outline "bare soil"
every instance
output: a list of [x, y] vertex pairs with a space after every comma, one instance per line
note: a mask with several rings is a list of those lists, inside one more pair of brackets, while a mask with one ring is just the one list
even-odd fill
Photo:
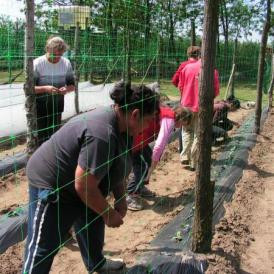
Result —
[[269, 274], [274, 273], [274, 172], [274, 130], [273, 126], [274, 120], [274, 113], [272, 109], [262, 131], [258, 138], [258, 142], [249, 157], [249, 161], [242, 178], [238, 184], [232, 202], [226, 205], [226, 213], [224, 217], [217, 226], [212, 245], [213, 251], [208, 257], [210, 264], [207, 273], [246, 273]]
[[[177, 215], [183, 208], [182, 202], [185, 196], [194, 186], [194, 173], [183, 168], [179, 161], [178, 145], [177, 141], [168, 146], [161, 162], [152, 176], [149, 188], [157, 193], [157, 197], [148, 201], [144, 199], [145, 207], [144, 211], [134, 212], [129, 211], [125, 218], [124, 225], [118, 229], [114, 229], [106, 228], [105, 253], [110, 256], [122, 257], [128, 266], [134, 264], [136, 257], [144, 251], [148, 250], [150, 241], [156, 236], [160, 229]], [[1, 210], [6, 210], [11, 208], [16, 205], [27, 203], [28, 198], [27, 187], [27, 181], [23, 170], [13, 175], [8, 176], [0, 179], [0, 206]], [[55, 258], [52, 268], [51, 273], [86, 273], [78, 248], [71, 244], [61, 249]], [[0, 273], [20, 273], [22, 265], [23, 249], [24, 243], [20, 243], [7, 250], [4, 254], [0, 255]], [[240, 123], [253, 110], [247, 110], [241, 109], [229, 115], [231, 119]], [[213, 156], [216, 157], [217, 149]], [[234, 134], [232, 130], [230, 134]]]

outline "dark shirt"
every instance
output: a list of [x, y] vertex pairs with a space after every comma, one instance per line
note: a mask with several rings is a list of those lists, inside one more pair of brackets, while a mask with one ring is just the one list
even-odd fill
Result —
[[123, 182], [128, 175], [131, 169], [131, 154], [132, 138], [127, 136], [124, 132], [122, 135], [119, 131], [117, 118], [113, 107], [101, 107], [73, 118], [68, 122], [59, 130], [46, 142], [39, 147], [29, 160], [26, 171], [30, 184], [38, 188], [57, 189], [61, 189], [73, 196], [78, 197], [74, 188], [75, 172], [77, 165], [95, 175], [99, 182], [99, 187], [105, 196], [119, 184]]

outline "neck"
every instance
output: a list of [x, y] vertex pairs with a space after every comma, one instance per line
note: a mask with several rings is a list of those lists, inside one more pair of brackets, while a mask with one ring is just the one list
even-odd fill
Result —
[[55, 61], [54, 62], [52, 58], [51, 58], [49, 53], [46, 53], [46, 57], [48, 61], [49, 62], [53, 64], [60, 62], [58, 61], [60, 60]]
[[120, 133], [128, 131], [127, 130], [127, 126], [125, 116], [124, 114], [119, 107], [120, 106], [115, 105], [114, 108], [114, 110], [118, 119], [118, 125]]

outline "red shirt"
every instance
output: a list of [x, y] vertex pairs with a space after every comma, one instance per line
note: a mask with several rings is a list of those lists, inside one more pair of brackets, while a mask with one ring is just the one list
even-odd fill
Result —
[[[181, 92], [181, 104], [182, 106], [190, 108], [193, 112], [198, 112], [199, 108], [199, 76], [201, 68], [201, 60], [198, 61], [190, 64], [189, 64], [181, 71], [180, 76], [180, 80], [178, 85], [179, 89]], [[214, 91], [215, 97], [218, 96], [219, 92], [219, 78], [217, 70], [215, 68], [214, 75]]]
[[135, 139], [134, 137], [133, 146], [133, 152], [137, 152], [150, 143], [156, 138], [160, 130], [160, 121], [164, 118], [168, 118], [175, 119], [175, 114], [173, 110], [171, 108], [167, 107], [160, 107], [160, 114], [151, 122], [147, 128], [143, 130], [143, 132], [139, 134]]
[[190, 58], [190, 59], [181, 63], [179, 67], [175, 73], [172, 78], [172, 82], [174, 85], [174, 86], [178, 87], [180, 75], [181, 71], [185, 68], [185, 66], [191, 63], [193, 63], [197, 61], [196, 59], [192, 58]]
[[223, 100], [224, 101], [217, 101], [214, 103], [213, 110], [213, 122], [216, 122], [221, 115], [223, 113], [227, 113], [229, 109], [230, 104], [227, 102]]

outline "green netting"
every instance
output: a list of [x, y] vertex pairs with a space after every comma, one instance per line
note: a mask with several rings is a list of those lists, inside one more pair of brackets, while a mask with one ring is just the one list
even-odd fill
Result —
[[[71, 63], [77, 80], [75, 84], [78, 88], [80, 101], [83, 93], [92, 94], [99, 91], [85, 109], [80, 105], [79, 111], [86, 111], [94, 108], [100, 96], [107, 96], [105, 89], [111, 90], [112, 84], [122, 79], [133, 84], [149, 83], [157, 81], [161, 86], [161, 92], [179, 101], [179, 90], [171, 84], [171, 79], [181, 62], [187, 59], [186, 50], [191, 44], [191, 26], [196, 27], [196, 44], [200, 46], [203, 14], [201, 1], [138, 1], [108, 0], [94, 1], [90, 0], [76, 1], [59, 1], [37, 1], [36, 5], [35, 32], [35, 47], [32, 58], [36, 58], [45, 54], [45, 44], [50, 35], [62, 37], [69, 46], [64, 55]], [[23, 94], [24, 73], [24, 38], [25, 34], [24, 20], [17, 20], [3, 17], [0, 26], [0, 92], [5, 100], [0, 109], [6, 109], [7, 120], [12, 122], [4, 127], [3, 132], [0, 136], [0, 158], [4, 161], [6, 156], [12, 156], [19, 152], [26, 151], [26, 133], [24, 129], [19, 132], [10, 130], [25, 112], [12, 113], [12, 107], [18, 105], [22, 108], [24, 103]], [[235, 49], [233, 32], [227, 44], [221, 37], [223, 33], [219, 33], [216, 55], [216, 68], [219, 72], [221, 87], [220, 99], [231, 93], [243, 103], [247, 101], [256, 101], [256, 90], [259, 47], [258, 43], [241, 40]], [[47, 126], [38, 130], [38, 132], [48, 131], [50, 135], [66, 122], [57, 114], [62, 114], [62, 110], [57, 113], [58, 107], [50, 94], [42, 94], [43, 100], [52, 102], [47, 114], [38, 119], [47, 119]], [[108, 166], [115, 160], [131, 153], [130, 138], [127, 138], [126, 149], [96, 168]], [[62, 241], [60, 228], [58, 230], [60, 245], [33, 266], [36, 267], [66, 244], [70, 239]], [[265, 80], [264, 85], [266, 90], [270, 82], [271, 68], [271, 57], [267, 54]], [[57, 194], [59, 200], [60, 191], [75, 183], [71, 180], [60, 186], [57, 178], [56, 188], [46, 195]], [[87, 217], [85, 225], [74, 233], [79, 234], [87, 229], [96, 219], [90, 221]], [[234, 83], [227, 88], [233, 64], [235, 63]], [[18, 173], [16, 161], [12, 172]], [[72, 108], [80, 102], [69, 101], [74, 103], [68, 107]], [[127, 104], [121, 107], [126, 109], [131, 106]], [[120, 168], [127, 170], [127, 163]], [[62, 220], [58, 210], [58, 222]], [[162, 202], [160, 199], [154, 206]], [[77, 115], [75, 111], [70, 116]], [[145, 103], [143, 97], [140, 102]], [[112, 151], [110, 146], [107, 151]], [[267, 101], [265, 96], [263, 102]]]

